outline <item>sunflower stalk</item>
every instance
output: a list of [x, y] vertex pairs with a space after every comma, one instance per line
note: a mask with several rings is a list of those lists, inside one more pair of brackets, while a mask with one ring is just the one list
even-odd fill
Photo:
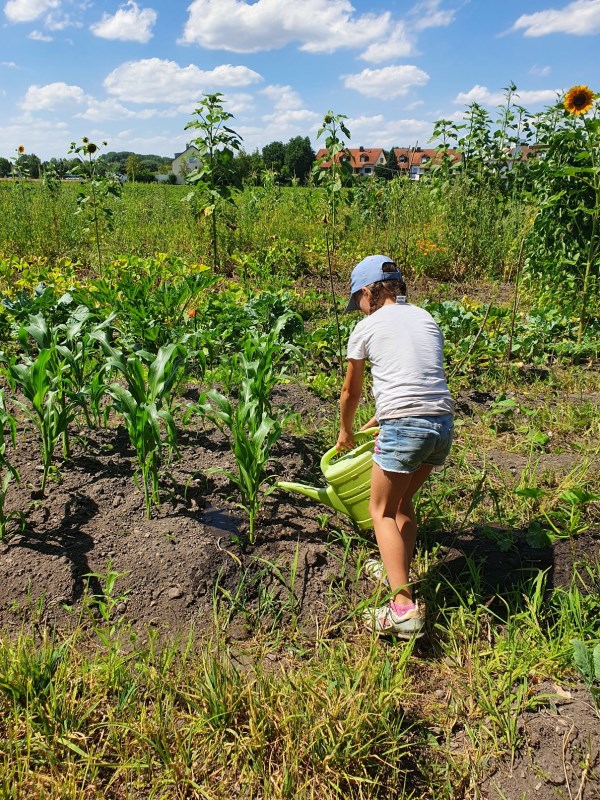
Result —
[[[588, 155], [590, 166], [579, 166], [568, 168], [564, 171], [566, 175], [577, 177], [592, 189], [593, 207], [580, 209], [591, 217], [591, 225], [580, 298], [577, 344], [581, 344], [587, 322], [589, 298], [593, 287], [599, 247], [598, 219], [600, 212], [600, 167], [598, 160], [600, 149], [600, 120], [597, 115], [598, 108], [596, 102], [599, 97], [586, 86], [574, 86], [565, 94], [564, 107], [567, 113], [581, 118], [585, 137], [585, 149], [581, 154], [580, 162]], [[594, 112], [591, 117], [584, 117], [590, 111]]]

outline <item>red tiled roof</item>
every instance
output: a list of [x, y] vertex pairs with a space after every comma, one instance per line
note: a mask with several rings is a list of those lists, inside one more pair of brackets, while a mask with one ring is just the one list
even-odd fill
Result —
[[[380, 163], [386, 163], [380, 160], [384, 154], [382, 148], [347, 148], [347, 151], [350, 155], [350, 160], [353, 167], [373, 167]], [[327, 149], [321, 148], [316, 155], [316, 159], [319, 160], [326, 157], [327, 153]], [[325, 161], [320, 165], [324, 168], [331, 166], [331, 161]], [[345, 155], [342, 154], [336, 157], [336, 161], [338, 164], [340, 160]]]
[[[438, 163], [441, 161], [442, 153], [434, 148], [412, 148], [393, 148], [396, 158], [399, 170], [407, 170], [412, 166], [424, 166], [427, 162]], [[454, 162], [462, 160], [461, 154], [457, 151], [447, 148], [446, 153], [451, 157]]]

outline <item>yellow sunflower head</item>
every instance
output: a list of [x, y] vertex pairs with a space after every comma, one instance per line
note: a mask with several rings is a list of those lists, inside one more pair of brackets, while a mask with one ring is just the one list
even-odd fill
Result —
[[582, 115], [586, 113], [592, 108], [595, 95], [586, 85], [579, 85], [571, 88], [567, 93], [564, 100], [564, 106], [568, 113], [578, 115]]

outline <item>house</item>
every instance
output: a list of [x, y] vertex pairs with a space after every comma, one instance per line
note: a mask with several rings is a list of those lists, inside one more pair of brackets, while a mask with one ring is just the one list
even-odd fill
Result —
[[[362, 146], [358, 148], [347, 148], [345, 153], [340, 154], [336, 160], [339, 162], [350, 161], [354, 174], [358, 176], [363, 176], [374, 175], [376, 165], [384, 165], [386, 161], [384, 152], [382, 148], [366, 148]], [[316, 155], [317, 162], [327, 156], [327, 149], [320, 149]], [[332, 165], [330, 161], [324, 161], [319, 165], [323, 168], [327, 168]]]
[[[432, 165], [441, 163], [442, 153], [436, 149], [432, 148], [422, 148], [417, 146], [408, 148], [394, 148], [394, 152], [399, 171], [401, 175], [408, 175], [411, 180], [418, 180], [430, 169]], [[457, 151], [448, 148], [445, 152], [451, 158], [453, 163], [459, 162], [462, 158], [461, 154]]]
[[176, 177], [177, 184], [184, 184], [186, 176], [198, 168], [200, 163], [199, 157], [200, 151], [193, 145], [187, 145], [186, 149], [182, 152], [176, 153], [171, 166], [171, 171]]

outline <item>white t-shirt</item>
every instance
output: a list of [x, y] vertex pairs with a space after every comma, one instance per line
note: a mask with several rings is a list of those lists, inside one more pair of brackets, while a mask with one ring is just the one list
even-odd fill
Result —
[[405, 302], [399, 302], [383, 306], [357, 323], [349, 338], [347, 353], [348, 359], [370, 360], [377, 421], [410, 416], [438, 416], [454, 412], [454, 402], [447, 387], [443, 366], [443, 335], [438, 325], [426, 310]]

